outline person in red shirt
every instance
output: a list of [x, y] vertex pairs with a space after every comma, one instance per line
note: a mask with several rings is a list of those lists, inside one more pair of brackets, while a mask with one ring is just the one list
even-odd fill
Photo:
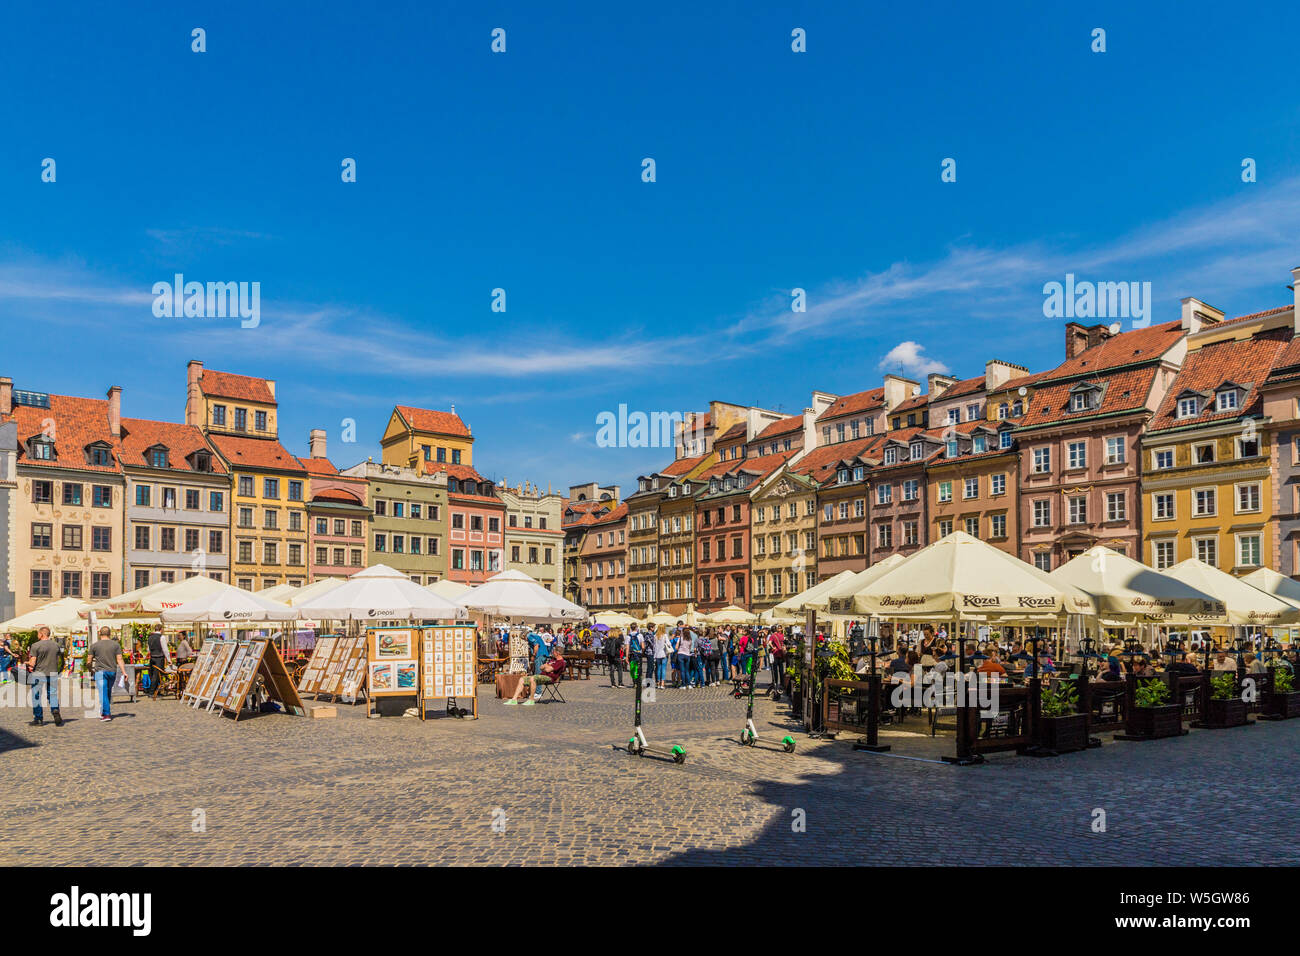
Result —
[[510, 705], [517, 705], [524, 692], [526, 686], [530, 697], [524, 701], [523, 706], [533, 706], [542, 694], [537, 684], [558, 682], [567, 666], [558, 642], [543, 666], [539, 675], [529, 675], [522, 680], [516, 690], [514, 695], [503, 703]]

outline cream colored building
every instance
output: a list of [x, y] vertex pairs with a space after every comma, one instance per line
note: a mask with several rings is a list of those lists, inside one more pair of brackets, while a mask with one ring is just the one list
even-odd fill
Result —
[[505, 547], [505, 566], [507, 570], [518, 570], [536, 579], [549, 590], [557, 594], [563, 594], [562, 579], [564, 547], [563, 512], [565, 497], [550, 490], [543, 492], [529, 481], [511, 489], [504, 480], [496, 489], [506, 508]]

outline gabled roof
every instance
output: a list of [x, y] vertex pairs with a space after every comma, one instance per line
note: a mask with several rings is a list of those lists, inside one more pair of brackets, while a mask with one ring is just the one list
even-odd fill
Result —
[[839, 463], [860, 458], [877, 462], [885, 440], [883, 436], [871, 436], [850, 441], [819, 446], [805, 454], [801, 459], [790, 466], [792, 472], [806, 475], [816, 481], [820, 482], [835, 474]]
[[1105, 387], [1099, 407], [1071, 412], [1069, 399], [1072, 385], [1071, 381], [1058, 381], [1041, 387], [1036, 390], [1024, 414], [1017, 423], [1020, 428], [1031, 428], [1093, 418], [1097, 416], [1139, 411], [1143, 410], [1158, 370], [1157, 366], [1149, 364], [1143, 367], [1106, 373], [1103, 380]]
[[884, 387], [878, 387], [872, 389], [840, 397], [818, 416], [817, 423], [842, 416], [875, 410], [884, 407]]
[[396, 405], [395, 410], [413, 431], [418, 432], [465, 438], [472, 437], [469, 430], [459, 416], [452, 412], [423, 409], [404, 405]]
[[957, 398], [983, 391], [986, 379], [984, 375], [975, 377], [957, 382], [930, 400], [934, 402], [942, 402], [952, 398]]
[[208, 439], [233, 468], [271, 469], [306, 474], [301, 462], [277, 440], [210, 434]]
[[363, 505], [362, 499], [354, 493], [341, 488], [328, 488], [313, 494], [310, 502], [327, 502], [359, 506]]
[[1249, 321], [1290, 311], [1293, 309], [1293, 305], [1287, 305], [1278, 307], [1229, 319], [1209, 327], [1211, 329], [1216, 329], [1236, 323]]
[[747, 427], [744, 421], [733, 425], [720, 435], [715, 438], [715, 445], [722, 442], [737, 440], [743, 440], [747, 434]]
[[627, 518], [628, 512], [628, 507], [625, 503], [621, 503], [608, 514], [597, 518], [590, 523], [595, 526], [618, 522]]
[[299, 462], [307, 472], [313, 475], [324, 476], [334, 476], [338, 474], [338, 470], [329, 459], [325, 458], [299, 457]]
[[[1149, 430], [1153, 431], [1223, 421], [1257, 414], [1263, 409], [1259, 389], [1278, 360], [1287, 350], [1292, 338], [1291, 329], [1278, 329], [1256, 335], [1246, 340], [1217, 342], [1189, 352], [1178, 375], [1150, 423]], [[1233, 385], [1247, 390], [1236, 409], [1217, 412], [1212, 396], [1225, 385]], [[1207, 400], [1196, 417], [1178, 418], [1177, 413], [1178, 398], [1191, 392]]]
[[[132, 466], [153, 467], [145, 455], [150, 449], [159, 446], [165, 446], [168, 451], [169, 469], [185, 471], [193, 470], [188, 458], [195, 451], [211, 451], [202, 433], [197, 426], [140, 419], [124, 418], [122, 422], [122, 464]], [[215, 473], [226, 474], [227, 470], [219, 456], [212, 454], [211, 459], [212, 469]]]
[[[37, 408], [25, 405], [14, 406], [12, 418], [16, 423], [18, 447], [18, 465], [111, 473], [121, 473], [122, 444], [113, 437], [109, 429], [107, 400], [56, 395], [50, 394], [48, 408]], [[46, 432], [48, 420], [52, 420], [55, 460], [37, 460], [26, 457], [25, 442]], [[113, 464], [109, 466], [95, 466], [87, 463], [86, 448], [95, 443], [108, 444], [113, 456]]]
[[276, 400], [267, 379], [220, 371], [204, 369], [200, 376], [200, 386], [205, 396], [276, 405]]
[[797, 431], [801, 431], [803, 426], [803, 414], [798, 414], [784, 418], [770, 424], [757, 434], [752, 441], [759, 442]]
[[1186, 334], [1179, 320], [1121, 333], [1079, 353], [1044, 376], [1044, 382], [1084, 374], [1096, 374], [1129, 366], [1156, 361], [1177, 343]]
[[923, 408], [928, 405], [930, 397], [927, 392], [907, 399], [891, 409], [889, 413], [891, 416], [898, 413], [903, 413], [917, 409]]
[[702, 455], [698, 456], [676, 459], [657, 474], [672, 477], [678, 477], [686, 474], [700, 464], [708, 455]]

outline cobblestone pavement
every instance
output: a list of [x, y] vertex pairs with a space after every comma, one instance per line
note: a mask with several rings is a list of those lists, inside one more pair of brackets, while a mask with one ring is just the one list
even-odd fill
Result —
[[[893, 731], [894, 755], [854, 753], [847, 740], [812, 740], [797, 732], [796, 754], [737, 745], [745, 707], [721, 689], [663, 691], [645, 709], [645, 728], [652, 745], [682, 744], [690, 755], [684, 765], [630, 756], [622, 749], [631, 731], [632, 693], [593, 680], [562, 685], [569, 703], [507, 708], [484, 687], [480, 720], [364, 718], [364, 707], [340, 706], [337, 720], [265, 715], [234, 721], [168, 701], [116, 704], [117, 719], [108, 724], [65, 709], [66, 726], [29, 728], [27, 707], [0, 707], [0, 760], [5, 810], [0, 816], [0, 864], [617, 864], [740, 865], [809, 862], [828, 864], [1296, 864], [1300, 851], [1273, 832], [1296, 803], [1300, 721], [1270, 723], [1149, 743], [1108, 742], [1098, 750], [1039, 760], [999, 754], [982, 767], [956, 768], [935, 760], [951, 742]], [[756, 725], [772, 745], [790, 728], [783, 705], [757, 699]], [[1090, 829], [1096, 808], [1106, 811], [1106, 833]], [[205, 814], [206, 832], [192, 831], [197, 810]], [[498, 807], [503, 833], [491, 826]]]

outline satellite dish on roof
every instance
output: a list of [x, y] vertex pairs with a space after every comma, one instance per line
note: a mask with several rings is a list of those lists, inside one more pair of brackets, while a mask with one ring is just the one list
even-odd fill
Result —
[[919, 385], [914, 385], [912, 392], [912, 395], [915, 396], [920, 394], [920, 389]]
[[1027, 395], [1027, 387], [1021, 386], [1018, 390], [1018, 395], [1023, 397]]
[[1109, 326], [1109, 330], [1110, 334], [1115, 335], [1119, 334], [1122, 328], [1121, 323], [1115, 322]]

